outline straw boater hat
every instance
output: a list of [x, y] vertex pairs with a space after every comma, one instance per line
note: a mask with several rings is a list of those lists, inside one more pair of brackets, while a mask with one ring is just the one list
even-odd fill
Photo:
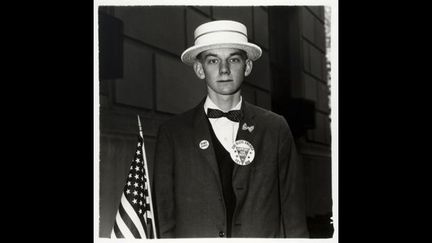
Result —
[[202, 52], [210, 49], [221, 48], [234, 48], [244, 50], [250, 60], [254, 61], [261, 57], [262, 51], [260, 47], [254, 44], [248, 42], [247, 31], [246, 26], [236, 21], [224, 20], [219, 20], [206, 23], [199, 26], [195, 29], [194, 36], [195, 41], [193, 46], [184, 51], [181, 56], [181, 60], [188, 65], [192, 65], [196, 59], [197, 55]]

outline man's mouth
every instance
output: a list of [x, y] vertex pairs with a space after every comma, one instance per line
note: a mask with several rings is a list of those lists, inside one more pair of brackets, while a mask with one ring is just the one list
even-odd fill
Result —
[[216, 82], [231, 82], [234, 80], [230, 79], [226, 79], [228, 80], [219, 80]]

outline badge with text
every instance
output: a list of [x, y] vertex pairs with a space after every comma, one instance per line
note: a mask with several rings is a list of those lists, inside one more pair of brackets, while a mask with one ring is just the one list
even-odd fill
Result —
[[250, 164], [253, 160], [255, 155], [255, 151], [252, 145], [252, 144], [245, 140], [237, 140], [233, 145], [230, 154], [232, 159], [236, 164], [241, 165], [246, 165]]
[[205, 148], [206, 150], [209, 146], [209, 142], [207, 140], [203, 140], [199, 143], [199, 147], [204, 150]]

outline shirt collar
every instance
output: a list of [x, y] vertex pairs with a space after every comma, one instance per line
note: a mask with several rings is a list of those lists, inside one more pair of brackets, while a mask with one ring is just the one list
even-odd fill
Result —
[[[222, 110], [209, 98], [211, 97], [207, 96], [203, 107], [206, 114], [207, 114], [207, 110], [208, 108]], [[242, 100], [242, 96], [240, 96], [240, 100], [238, 104], [229, 110], [240, 110], [241, 108]]]

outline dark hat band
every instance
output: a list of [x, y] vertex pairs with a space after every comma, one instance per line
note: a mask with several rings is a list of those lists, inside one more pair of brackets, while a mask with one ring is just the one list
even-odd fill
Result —
[[247, 38], [248, 38], [247, 35], [242, 32], [234, 30], [216, 30], [214, 31], [209, 31], [201, 34], [195, 37], [194, 41], [195, 41], [200, 37], [204, 35], [218, 32], [233, 32], [238, 33], [246, 37]]

